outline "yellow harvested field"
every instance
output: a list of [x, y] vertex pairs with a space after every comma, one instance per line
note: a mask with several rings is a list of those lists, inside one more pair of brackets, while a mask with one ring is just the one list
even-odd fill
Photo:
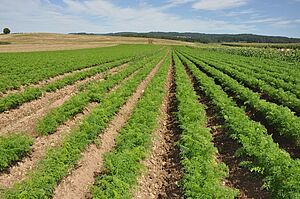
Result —
[[[72, 49], [91, 48], [111, 46], [121, 44], [147, 44], [150, 40], [147, 38], [128, 37], [110, 36], [84, 35], [77, 35], [46, 33], [31, 33], [27, 34], [20, 34], [0, 35], [0, 42], [9, 42], [12, 44], [4, 45], [0, 45], [0, 52], [19, 52], [42, 51], [63, 50]], [[172, 40], [160, 39], [151, 39], [153, 44], [176, 45], [193, 45], [193, 43]]]

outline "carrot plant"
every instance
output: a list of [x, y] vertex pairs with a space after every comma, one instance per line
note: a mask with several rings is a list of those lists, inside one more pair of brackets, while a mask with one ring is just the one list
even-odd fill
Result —
[[135, 76], [125, 83], [122, 83], [120, 87], [113, 92], [103, 98], [101, 102], [81, 123], [79, 127], [74, 129], [67, 135], [59, 146], [49, 149], [46, 154], [45, 158], [41, 159], [34, 170], [28, 174], [25, 180], [16, 184], [11, 188], [3, 191], [3, 198], [51, 198], [54, 191], [55, 187], [63, 177], [67, 175], [69, 170], [74, 167], [80, 158], [82, 153], [88, 145], [92, 143], [107, 126], [109, 122], [122, 105], [123, 105], [136, 89], [141, 81], [146, 77], [153, 68], [153, 64], [149, 63], [140, 71], [134, 75]]
[[267, 129], [259, 123], [253, 121], [247, 117], [245, 111], [237, 106], [227, 95], [220, 86], [216, 85], [213, 79], [208, 77], [203, 73], [190, 61], [186, 57], [181, 57], [183, 61], [189, 68], [200, 85], [199, 87], [211, 101], [224, 120], [225, 121], [225, 125], [231, 137], [239, 142], [242, 146], [238, 154], [244, 156], [249, 160], [243, 163], [243, 165], [248, 167], [252, 172], [256, 172], [264, 177], [264, 183], [263, 187], [272, 193], [273, 198], [300, 198], [300, 160], [293, 160], [287, 152], [279, 148], [277, 143], [276, 145], [271, 136], [267, 135]]
[[0, 53], [0, 72], [1, 76], [0, 83], [0, 93], [10, 89], [16, 89], [23, 85], [28, 85], [36, 82], [42, 80], [57, 76], [57, 75], [79, 69], [87, 68], [116, 60], [137, 56], [155, 51], [161, 48], [161, 46], [155, 45], [120, 45], [108, 47], [87, 49], [55, 51], [35, 52]]
[[133, 111], [132, 115], [126, 124], [121, 130], [116, 140], [116, 146], [113, 151], [105, 155], [105, 159], [104, 161], [106, 173], [97, 177], [95, 185], [91, 187], [93, 198], [131, 198], [130, 188], [137, 184], [137, 176], [141, 173], [142, 165], [141, 160], [144, 159], [151, 148], [151, 135], [157, 126], [158, 118], [160, 114], [160, 108], [163, 98], [166, 93], [165, 85], [168, 68], [170, 64], [169, 58], [160, 68], [145, 90], [144, 94]]
[[129, 76], [137, 70], [143, 67], [148, 62], [155, 64], [161, 57], [159, 55], [156, 59], [152, 59], [155, 57], [150, 57], [144, 58], [139, 61], [135, 62], [131, 62], [126, 68], [114, 75], [108, 75], [104, 81], [98, 81], [92, 84], [86, 86], [85, 90], [72, 97], [60, 106], [52, 110], [46, 114], [46, 116], [41, 119], [38, 123], [36, 128], [37, 132], [41, 135], [45, 135], [49, 134], [54, 133], [58, 126], [72, 117], [79, 113], [83, 111], [86, 106], [89, 102], [100, 102], [110, 89], [121, 82], [125, 78]]
[[31, 146], [33, 143], [33, 139], [28, 136], [20, 134], [11, 134], [13, 135], [5, 136], [0, 136], [0, 171], [5, 169], [9, 167], [10, 165], [16, 161], [20, 160], [23, 156], [31, 150]]
[[8, 94], [8, 95], [0, 99], [0, 112], [3, 112], [17, 107], [21, 105], [26, 102], [36, 99], [42, 96], [44, 93], [49, 92], [55, 91], [68, 85], [74, 84], [75, 82], [89, 77], [105, 71], [124, 63], [130, 60], [128, 59], [123, 59], [125, 60], [116, 61], [99, 66], [95, 68], [93, 68], [87, 71], [83, 71], [66, 77], [62, 79], [47, 84], [41, 87], [30, 87], [19, 93]]
[[[300, 118], [294, 115], [294, 113], [287, 108], [278, 105], [274, 103], [271, 103], [261, 99], [259, 94], [255, 93], [246, 87], [242, 85], [237, 81], [233, 79], [229, 76], [214, 68], [210, 66], [205, 63], [194, 58], [189, 58], [196, 63], [202, 69], [212, 76], [214, 79], [219, 81], [223, 88], [227, 91], [234, 93], [237, 98], [252, 108], [257, 112], [261, 113], [264, 117], [270, 126], [277, 130], [279, 134], [284, 135], [293, 139], [299, 143], [300, 141]], [[251, 80], [251, 77], [247, 78]]]
[[187, 198], [236, 198], [238, 191], [225, 186], [221, 183], [228, 175], [228, 167], [223, 163], [217, 163], [216, 160], [217, 151], [212, 141], [213, 139], [209, 128], [206, 127], [207, 123], [207, 119], [204, 105], [200, 104], [196, 93], [193, 89], [193, 85], [185, 71], [183, 66], [178, 57], [174, 55], [176, 74], [175, 72], [176, 92], [176, 96], [178, 103], [178, 113], [177, 113], [179, 124], [182, 130], [181, 138], [179, 144], [180, 149], [181, 163], [183, 166], [184, 173], [182, 183], [184, 194]]

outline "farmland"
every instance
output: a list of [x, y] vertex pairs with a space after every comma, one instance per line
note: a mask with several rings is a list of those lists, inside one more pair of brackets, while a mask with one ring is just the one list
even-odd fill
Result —
[[252, 46], [221, 46], [197, 45], [136, 44], [131, 43], [81, 49], [27, 52], [0, 52], [0, 198], [175, 198], [300, 198], [300, 57], [297, 48], [285, 54], [273, 49]]

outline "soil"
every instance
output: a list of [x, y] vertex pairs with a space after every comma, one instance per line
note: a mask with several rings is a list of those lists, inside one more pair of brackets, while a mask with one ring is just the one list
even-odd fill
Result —
[[159, 122], [160, 126], [153, 135], [152, 148], [149, 156], [143, 163], [148, 171], [139, 178], [137, 187], [134, 191], [134, 198], [183, 198], [182, 191], [178, 186], [178, 184], [182, 177], [182, 171], [180, 163], [179, 150], [174, 144], [180, 139], [180, 129], [176, 123], [176, 118], [174, 114], [177, 110], [176, 97], [175, 97], [174, 68], [170, 67], [166, 86], [167, 94], [164, 99], [161, 109], [161, 116]]
[[123, 107], [121, 108], [105, 130], [99, 137], [95, 143], [101, 143], [99, 147], [97, 144], [93, 144], [88, 147], [86, 151], [82, 154], [82, 158], [74, 169], [70, 170], [69, 175], [63, 179], [56, 189], [54, 193], [54, 199], [71, 198], [82, 198], [89, 197], [89, 188], [94, 182], [95, 176], [102, 171], [103, 167], [103, 155], [113, 149], [115, 145], [115, 139], [121, 129], [126, 123], [130, 116], [136, 104], [140, 98], [143, 94], [145, 89], [160, 67], [162, 63], [162, 61], [154, 67], [154, 68], [150, 73], [141, 83], [138, 87], [134, 94], [130, 97]]

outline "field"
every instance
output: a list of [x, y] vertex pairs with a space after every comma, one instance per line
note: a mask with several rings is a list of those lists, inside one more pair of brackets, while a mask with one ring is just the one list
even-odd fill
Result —
[[[87, 48], [94, 48], [101, 47], [112, 46], [120, 44], [148, 44], [148, 38], [124, 37], [99, 36], [87, 35], [68, 35], [64, 34], [44, 33], [28, 33], [26, 34], [20, 34], [0, 35], [0, 52], [20, 52], [39, 51], [62, 50], [78, 49]], [[192, 43], [172, 40], [156, 39], [151, 39], [154, 44], [171, 45], [193, 45]]]
[[4, 51], [37, 51], [35, 52], [0, 52], [0, 198], [123, 198], [290, 198], [300, 198], [300, 61], [297, 49], [293, 50], [293, 54], [283, 54], [278, 51], [256, 47], [236, 47], [216, 45], [196, 45], [164, 40], [155, 40], [153, 44], [146, 44], [148, 39], [127, 38], [112, 42], [94, 41], [90, 36], [84, 36], [82, 41], [66, 43], [66, 38], [75, 36], [66, 36], [61, 44], [64, 50], [60, 50], [59, 40], [55, 39], [55, 44], [42, 47], [40, 41], [36, 40], [40, 47], [35, 50], [30, 50], [31, 41], [27, 45], [14, 43], [18, 37], [34, 37], [31, 35], [15, 35], [4, 39], [11, 43], [0, 47]]

